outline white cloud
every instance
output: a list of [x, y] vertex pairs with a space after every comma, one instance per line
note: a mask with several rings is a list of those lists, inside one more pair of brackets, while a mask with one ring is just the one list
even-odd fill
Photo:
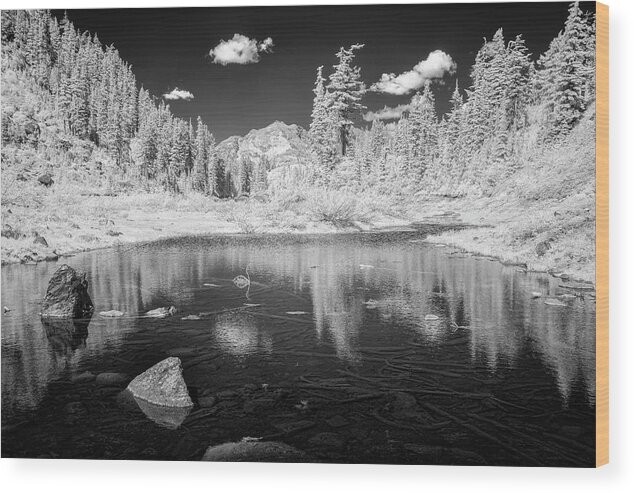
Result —
[[386, 106], [382, 109], [378, 110], [375, 112], [371, 111], [364, 114], [363, 117], [364, 120], [369, 122], [375, 120], [391, 120], [400, 118], [404, 112], [409, 111], [411, 107], [408, 103], [403, 105], [399, 105], [395, 107], [388, 107]]
[[258, 47], [259, 51], [264, 52], [269, 52], [274, 45], [273, 41], [271, 37], [268, 37], [260, 43]]
[[391, 74], [383, 74], [378, 82], [371, 86], [371, 90], [390, 94], [399, 95], [407, 94], [421, 88], [427, 81], [435, 79], [442, 79], [446, 74], [455, 72], [456, 64], [450, 55], [440, 50], [435, 50], [430, 53], [426, 59], [419, 62], [410, 70], [399, 75]]
[[255, 39], [251, 39], [246, 36], [236, 33], [230, 40], [221, 40], [219, 44], [210, 50], [209, 54], [213, 63], [217, 63], [224, 65], [233, 63], [238, 64], [244, 64], [257, 63], [260, 59], [260, 52], [270, 52], [274, 44], [272, 38], [268, 37], [260, 43]]
[[163, 97], [167, 100], [183, 100], [188, 101], [194, 99], [194, 95], [189, 91], [178, 89], [176, 86], [171, 92], [163, 94]]

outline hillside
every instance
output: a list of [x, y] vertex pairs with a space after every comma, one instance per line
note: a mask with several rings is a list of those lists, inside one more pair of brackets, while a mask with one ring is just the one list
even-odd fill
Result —
[[526, 264], [529, 269], [567, 273], [578, 279], [594, 282], [595, 248], [595, 113], [593, 104], [579, 123], [558, 147], [544, 149], [539, 152], [529, 151], [523, 156], [524, 164], [519, 171], [500, 184], [488, 197], [469, 199], [440, 199], [435, 203], [438, 209], [458, 212], [464, 221], [473, 224], [492, 225], [493, 229], [456, 231], [433, 238], [435, 242], [452, 244], [470, 251], [498, 257], [507, 262]]

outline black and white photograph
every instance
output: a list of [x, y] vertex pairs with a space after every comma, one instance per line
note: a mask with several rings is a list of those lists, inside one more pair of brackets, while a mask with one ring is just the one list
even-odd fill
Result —
[[1, 10], [1, 454], [3, 458], [550, 467], [589, 468], [596, 466], [597, 374], [596, 309], [596, 3], [540, 2]]

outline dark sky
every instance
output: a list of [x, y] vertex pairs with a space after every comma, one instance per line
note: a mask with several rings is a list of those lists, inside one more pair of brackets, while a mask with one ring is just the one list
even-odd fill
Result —
[[[218, 140], [265, 126], [276, 120], [309, 126], [316, 67], [323, 65], [328, 69], [336, 62], [334, 55], [339, 47], [357, 43], [366, 43], [356, 59], [362, 70], [362, 78], [369, 85], [377, 81], [383, 73], [401, 73], [410, 69], [435, 49], [449, 53], [458, 66], [455, 75], [447, 77], [444, 85], [435, 85], [437, 104], [441, 112], [446, 109], [456, 76], [461, 87], [468, 87], [470, 68], [485, 36], [490, 39], [498, 27], [503, 27], [506, 39], [522, 33], [532, 54], [540, 54], [562, 28], [567, 15], [568, 3], [513, 3], [287, 7], [183, 8], [69, 10], [68, 15], [78, 29], [97, 32], [102, 43], [115, 45], [123, 58], [133, 66], [138, 81], [157, 97], [175, 87], [192, 92], [196, 98], [190, 101], [170, 101], [174, 115], [189, 119], [201, 115]], [[270, 36], [275, 44], [272, 53], [262, 53], [258, 64], [213, 64], [207, 53], [221, 41], [232, 38], [235, 32], [261, 41]], [[407, 103], [411, 96], [371, 93], [364, 100], [370, 110]], [[583, 3], [583, 10], [594, 10], [594, 3]], [[60, 18], [64, 11], [52, 11]]]

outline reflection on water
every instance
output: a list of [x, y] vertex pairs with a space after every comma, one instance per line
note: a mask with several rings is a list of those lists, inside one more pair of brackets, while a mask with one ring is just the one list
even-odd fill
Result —
[[88, 336], [88, 328], [91, 318], [85, 319], [46, 319], [41, 321], [50, 346], [54, 355], [60, 358], [65, 359], [73, 354], [75, 350], [81, 347], [85, 347], [86, 340]]
[[[2, 304], [12, 310], [2, 316], [2, 424], [19, 422], [39, 410], [54, 384], [88, 369], [95, 373], [117, 369], [133, 376], [176, 348], [192, 359], [190, 370], [184, 358], [188, 384], [206, 388], [213, 374], [213, 385], [231, 386], [239, 367], [242, 376], [287, 380], [296, 374], [287, 358], [290, 350], [305, 355], [300, 363], [310, 365], [315, 374], [331, 373], [332, 361], [310, 357], [311, 353], [333, 355], [343, 368], [363, 368], [368, 362], [363, 348], [420, 347], [419, 357], [469, 366], [480, 375], [479, 380], [526, 382], [543, 389], [555, 389], [562, 411], [573, 404], [592, 414], [595, 397], [595, 306], [592, 298], [563, 298], [567, 306], [550, 306], [530, 296], [534, 290], [553, 297], [564, 293], [557, 280], [544, 275], [523, 273], [490, 260], [452, 254], [450, 250], [419, 243], [419, 232], [287, 239], [191, 239], [81, 254], [66, 261], [75, 269], [86, 272], [96, 312], [116, 309], [126, 313], [121, 319], [105, 319], [95, 314], [92, 320], [41, 323], [38, 307], [56, 263], [2, 267]], [[180, 310], [176, 317], [161, 321], [136, 318], [148, 310], [172, 304]], [[249, 299], [231, 280], [248, 266], [251, 280]], [[182, 322], [181, 317], [202, 314], [202, 320]], [[205, 355], [215, 354], [214, 366], [205, 367]]]
[[262, 353], [264, 354], [272, 352], [272, 341], [270, 335], [262, 332], [258, 327], [257, 322], [254, 316], [243, 311], [231, 311], [224, 313], [218, 314], [215, 320], [213, 333], [219, 347], [228, 354], [235, 356], [242, 356], [254, 353]]

